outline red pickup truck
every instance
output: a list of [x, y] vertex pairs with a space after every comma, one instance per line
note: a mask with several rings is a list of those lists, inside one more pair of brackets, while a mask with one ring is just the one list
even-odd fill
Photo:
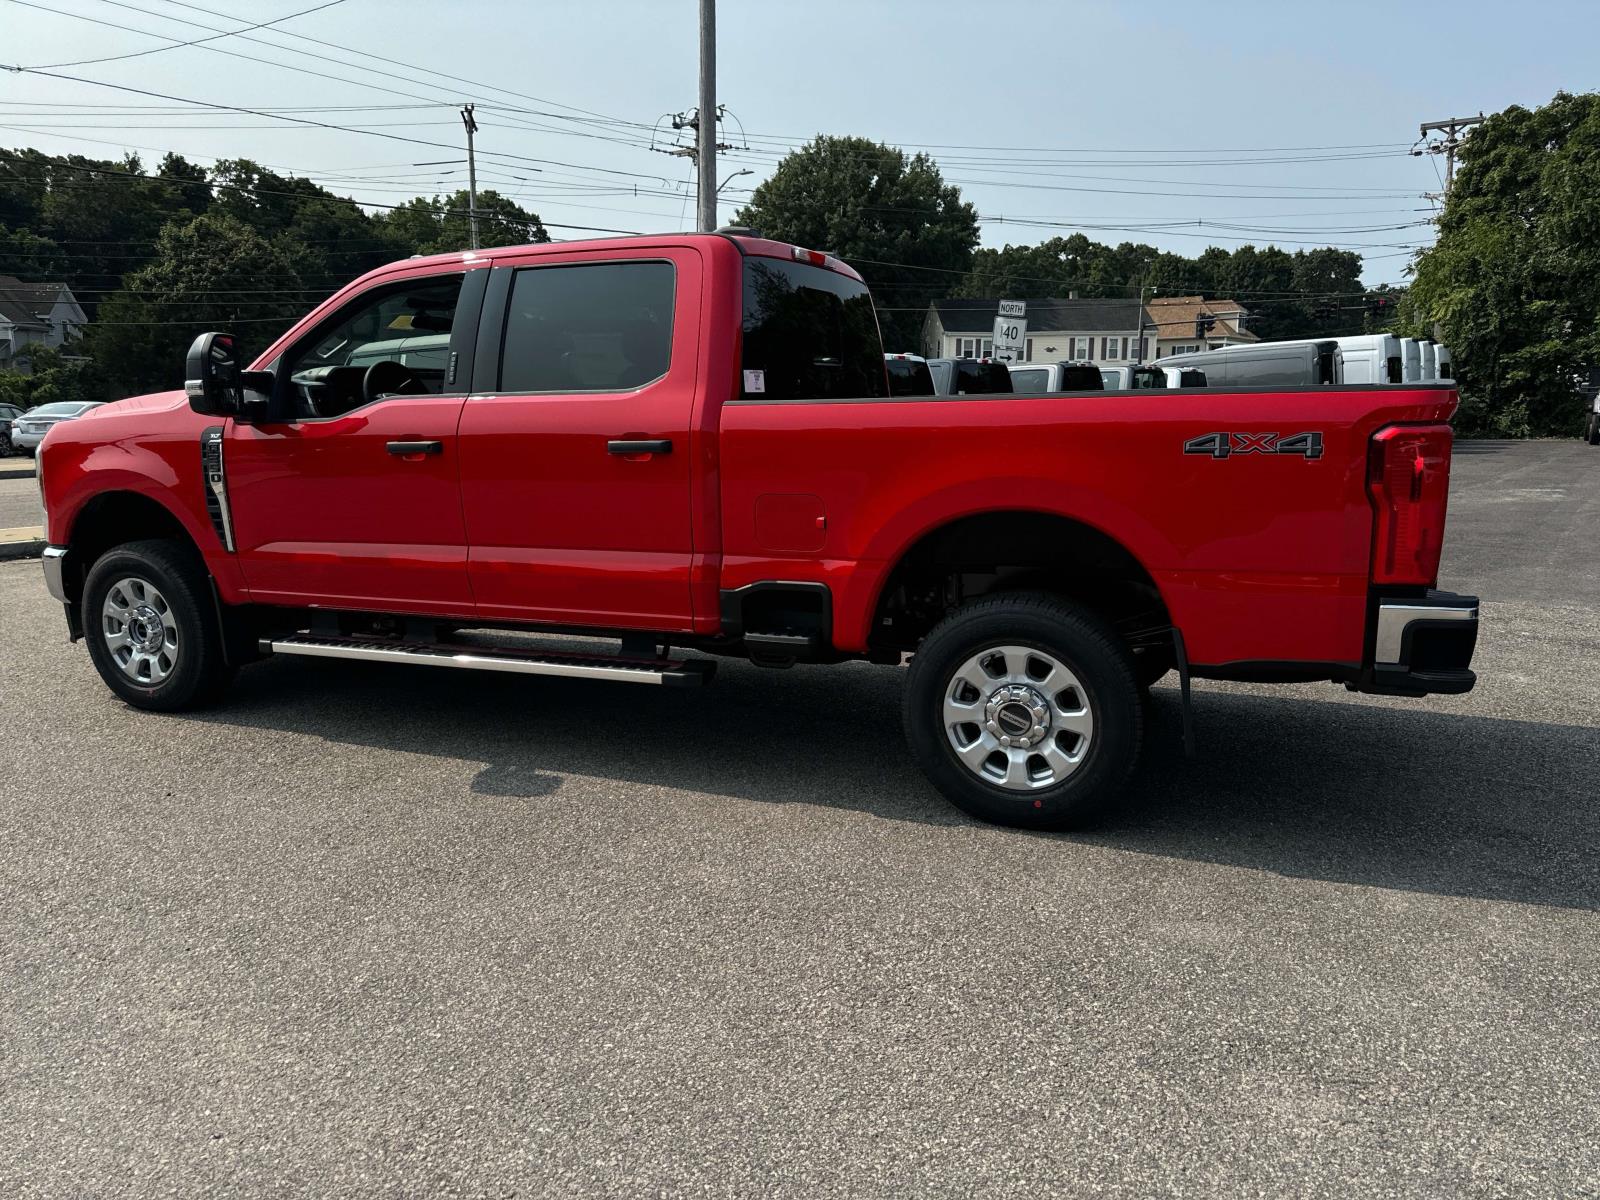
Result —
[[[1360, 691], [1413, 695], [1470, 689], [1478, 601], [1434, 590], [1447, 502], [1454, 392], [1444, 385], [891, 398], [872, 298], [854, 270], [821, 252], [732, 232], [517, 247], [412, 259], [375, 271], [335, 294], [242, 370], [229, 334], [203, 334], [189, 353], [186, 389], [129, 399], [53, 429], [42, 446], [39, 475], [48, 515], [47, 584], [107, 685], [132, 706], [171, 711], [214, 699], [239, 665], [268, 654], [321, 656], [663, 685], [701, 685], [722, 654], [773, 667], [855, 660], [908, 665], [903, 721], [916, 760], [948, 799], [985, 820], [1059, 828], [1097, 815], [1126, 782], [1141, 746], [1144, 688], [1176, 669], [1187, 719], [1190, 678], [1341, 682]], [[585, 652], [498, 635], [503, 629], [588, 636]]]

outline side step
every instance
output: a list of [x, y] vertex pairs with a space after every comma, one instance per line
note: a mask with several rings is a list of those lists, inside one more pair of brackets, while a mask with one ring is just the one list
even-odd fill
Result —
[[682, 687], [701, 686], [714, 675], [716, 663], [709, 660], [677, 660], [622, 658], [493, 647], [478, 647], [346, 637], [335, 637], [299, 634], [261, 639], [259, 647], [263, 653], [416, 664], [463, 669], [604, 680]]

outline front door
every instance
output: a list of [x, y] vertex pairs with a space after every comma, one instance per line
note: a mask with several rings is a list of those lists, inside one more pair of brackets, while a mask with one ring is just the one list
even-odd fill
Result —
[[474, 609], [466, 568], [466, 537], [460, 502], [457, 430], [467, 390], [458, 352], [470, 348], [476, 332], [476, 305], [488, 272], [435, 274], [376, 284], [318, 324], [280, 358], [274, 420], [229, 423], [224, 459], [238, 558], [253, 600], [264, 603], [466, 616]]
[[700, 326], [701, 262], [698, 250], [684, 247], [655, 249], [643, 256], [620, 250], [574, 256], [549, 251], [496, 270], [484, 321], [504, 320], [480, 338], [478, 391], [467, 400], [460, 426], [462, 502], [470, 548], [469, 576], [480, 616], [607, 628], [687, 630], [691, 627], [690, 578], [694, 546], [691, 525], [692, 426]]

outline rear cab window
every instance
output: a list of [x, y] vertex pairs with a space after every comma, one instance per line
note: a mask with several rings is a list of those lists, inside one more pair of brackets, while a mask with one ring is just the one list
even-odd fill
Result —
[[1104, 390], [1104, 385], [1099, 368], [1086, 365], [1064, 365], [1061, 370], [1062, 377], [1060, 391]]
[[889, 395], [894, 396], [930, 396], [935, 394], [935, 388], [930, 368], [926, 362], [908, 359], [887, 359]]
[[956, 394], [1011, 394], [1014, 390], [1009, 369], [1002, 363], [963, 359], [957, 359], [954, 365], [955, 378], [951, 390]]
[[1021, 393], [1035, 393], [1044, 392], [1047, 388], [1048, 372], [1047, 368], [1035, 368], [1026, 370], [1015, 370], [1010, 373], [1013, 392]]
[[784, 400], [820, 400], [885, 397], [890, 391], [877, 321], [869, 291], [863, 282], [820, 266], [751, 255], [744, 260], [742, 390], [744, 397]]

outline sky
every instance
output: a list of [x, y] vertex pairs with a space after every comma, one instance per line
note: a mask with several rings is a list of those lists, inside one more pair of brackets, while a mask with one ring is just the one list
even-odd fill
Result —
[[[957, 3], [952, 0], [719, 0], [717, 100], [728, 107], [719, 166], [724, 221], [788, 151], [819, 133], [860, 135], [931, 155], [981, 215], [982, 245], [1029, 244], [1079, 231], [1101, 242], [1139, 241], [1192, 256], [1210, 245], [1338, 245], [1364, 254], [1366, 283], [1399, 282], [1415, 248], [1428, 243], [1444, 159], [1410, 154], [1421, 122], [1543, 103], [1557, 92], [1595, 89], [1600, 3], [1537, 0], [1512, 8], [1485, 0], [1237, 0], [1222, 6], [1163, 0]], [[476, 103], [479, 180], [538, 213], [557, 238], [693, 227], [691, 161], [665, 152], [687, 141], [667, 118], [694, 106], [698, 82], [697, 0], [251, 0], [0, 0], [0, 63], [52, 71], [0, 72], [0, 144], [110, 158], [137, 151], [149, 167], [169, 148], [198, 163], [245, 156], [375, 206], [465, 187], [464, 137], [457, 105]]]

